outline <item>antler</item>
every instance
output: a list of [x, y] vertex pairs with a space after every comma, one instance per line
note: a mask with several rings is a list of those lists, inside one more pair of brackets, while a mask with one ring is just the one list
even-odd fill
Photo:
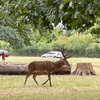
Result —
[[64, 55], [64, 51], [61, 51], [62, 54], [64, 58], [70, 58], [72, 56], [70, 55], [68, 56]]
[[61, 52], [63, 56], [63, 57], [67, 57], [64, 55], [64, 51], [61, 51]]
[[62, 54], [64, 58], [70, 58], [72, 56], [70, 55], [68, 56], [64, 55], [65, 49], [63, 47], [63, 50], [59, 49], [58, 49]]

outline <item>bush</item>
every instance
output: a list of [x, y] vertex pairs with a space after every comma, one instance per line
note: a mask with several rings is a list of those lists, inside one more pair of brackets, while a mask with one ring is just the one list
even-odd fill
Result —
[[42, 54], [49, 51], [50, 49], [49, 45], [47, 44], [45, 44], [41, 43], [40, 45], [40, 43], [35, 45], [25, 47], [21, 49], [17, 52], [17, 55], [32, 56], [41, 56], [41, 54]]
[[10, 53], [14, 50], [10, 47], [10, 44], [6, 42], [2, 41], [0, 41], [0, 49], [3, 49], [9, 51]]
[[97, 36], [95, 37], [100, 38], [100, 25], [94, 25], [96, 26], [91, 27], [91, 34]]
[[77, 34], [74, 34], [69, 37], [63, 36], [59, 36], [59, 38], [55, 41], [53, 41], [51, 45], [53, 46], [51, 46], [53, 50], [60, 50], [65, 51], [66, 54], [71, 54], [76, 56], [80, 55], [79, 56], [83, 55], [81, 56], [85, 55], [86, 48], [92, 43], [94, 42], [94, 39], [92, 35], [90, 34], [85, 35], [81, 34], [80, 35], [76, 33]]
[[[51, 50], [55, 50], [66, 51], [64, 52], [68, 55], [70, 54], [74, 56], [81, 56], [96, 57], [100, 57], [100, 43], [96, 43], [94, 38], [93, 35], [89, 34], [84, 34], [86, 35], [82, 34], [74, 33], [74, 34], [70, 36], [66, 36], [65, 34], [61, 35], [58, 36], [56, 40], [52, 40], [52, 42], [50, 43], [48, 43], [44, 41], [39, 41], [38, 43], [34, 43], [34, 44], [30, 46], [26, 46], [21, 49], [13, 49], [14, 52], [13, 53], [14, 55], [27, 56], [41, 56], [42, 54], [47, 52]], [[2, 41], [1, 43], [0, 41], [0, 47], [1, 47], [8, 50], [9, 49], [10, 51], [10, 47], [9, 44]]]
[[74, 55], [81, 55], [85, 54], [85, 50], [88, 46], [89, 44], [93, 43], [93, 36], [90, 34], [86, 35], [80, 34], [81, 35], [75, 34], [69, 37], [68, 38], [66, 42], [66, 44], [68, 52], [72, 53]]
[[100, 43], [93, 43], [89, 45], [86, 49], [86, 56], [90, 56], [95, 57], [93, 56], [100, 57]]

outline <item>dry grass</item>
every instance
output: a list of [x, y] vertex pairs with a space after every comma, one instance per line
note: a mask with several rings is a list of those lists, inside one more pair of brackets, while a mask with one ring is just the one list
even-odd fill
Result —
[[[68, 60], [71, 64], [72, 62], [72, 70], [74, 70], [77, 62], [92, 62], [94, 70], [96, 71], [97, 75], [95, 76], [81, 76], [63, 75], [52, 75], [52, 83], [53, 87], [49, 87], [49, 83], [43, 86], [41, 84], [48, 78], [46, 77], [48, 76], [44, 75], [37, 76], [37, 80], [40, 85], [38, 87], [35, 83], [32, 78], [32, 76], [30, 76], [28, 80], [26, 85], [23, 85], [25, 78], [25, 76], [24, 75], [20, 76], [16, 75], [9, 76], [5, 75], [0, 75], [0, 100], [57, 100], [81, 100], [100, 100], [100, 59], [94, 58], [71, 58]], [[10, 62], [8, 61], [12, 60], [12, 63], [28, 63], [34, 60], [59, 60], [57, 59], [45, 59], [30, 57], [10, 57], [6, 59], [6, 62]]]
[[54, 99], [61, 100], [80, 100], [81, 97], [81, 100], [99, 100], [100, 90], [100, 84], [99, 79], [100, 81], [100, 76], [73, 76], [69, 75], [69, 76], [64, 75], [60, 75], [56, 76], [57, 75], [52, 75], [52, 79], [53, 87], [49, 87], [49, 83], [44, 86], [41, 86], [42, 82], [44, 82], [46, 80], [47, 76], [43, 75], [45, 76], [38, 76], [37, 79], [40, 85], [38, 86], [36, 85], [31, 77], [28, 79], [27, 84], [26, 86], [23, 85], [25, 77], [26, 76], [0, 76], [0, 80], [2, 81], [2, 84], [0, 84], [0, 100], [40, 100], [56, 100]]

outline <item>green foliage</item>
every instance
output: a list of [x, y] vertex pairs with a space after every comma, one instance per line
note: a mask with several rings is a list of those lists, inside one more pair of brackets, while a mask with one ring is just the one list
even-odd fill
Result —
[[57, 40], [59, 37], [60, 36], [62, 35], [62, 29], [61, 29], [58, 27], [54, 27], [54, 28], [51, 33], [52, 35], [52, 41], [55, 40]]
[[[36, 31], [32, 30], [32, 35], [30, 39], [31, 39], [30, 41], [31, 41], [31, 45], [36, 44], [36, 43], [40, 43], [41, 44], [41, 43], [44, 43], [45, 44], [45, 43], [50, 43], [52, 41], [52, 37], [53, 37], [52, 33], [49, 32], [45, 32], [43, 34], [39, 34], [39, 30], [36, 30]], [[44, 34], [44, 35], [43, 35]]]
[[95, 35], [97, 38], [100, 38], [100, 25], [96, 24], [92, 27], [91, 28], [91, 34]]
[[100, 16], [99, 12], [100, 8], [100, 0], [95, 0], [97, 1], [91, 0], [56, 0], [57, 1], [51, 0], [20, 0], [8, 1], [6, 0], [1, 2], [1, 15], [0, 13], [1, 23], [11, 22], [10, 21], [16, 24], [16, 26], [24, 26], [24, 24], [30, 24], [34, 27], [32, 28], [38, 28], [40, 31], [41, 32], [44, 30], [52, 29], [52, 27], [51, 23], [55, 23], [55, 25], [57, 25], [61, 19], [68, 29], [74, 29], [81, 28], [83, 30], [91, 26], [95, 23], [96, 19], [96, 18]]
[[67, 37], [63, 36], [59, 36], [58, 39], [52, 42], [51, 45], [52, 50], [59, 50], [66, 53], [66, 48], [67, 50], [66, 45], [66, 41]]
[[14, 51], [13, 50], [10, 46], [10, 44], [6, 42], [2, 41], [0, 41], [0, 49], [4, 49], [9, 51], [10, 52]]
[[31, 46], [29, 46], [22, 48], [17, 52], [14, 54], [17, 55], [30, 56], [40, 56], [44, 53], [48, 52], [50, 49], [50, 45], [46, 43], [41, 43], [43, 42], [36, 44], [35, 44]]
[[86, 49], [86, 55], [90, 55], [99, 57], [100, 55], [100, 43], [93, 43], [89, 45]]
[[94, 57], [99, 57], [100, 55], [99, 56], [100, 50], [100, 45], [99, 43], [95, 43], [95, 38], [90, 34], [85, 34], [87, 35], [81, 34], [76, 33], [74, 34], [69, 37], [67, 37], [67, 36], [63, 34], [58, 37], [57, 39], [52, 41], [53, 42], [48, 43], [43, 41], [39, 41], [39, 42], [32, 45], [33, 46], [28, 46], [21, 49], [20, 48], [19, 54], [21, 55], [40, 56], [44, 53], [45, 53], [51, 50], [57, 50], [64, 51], [64, 53], [68, 55], [70, 54], [74, 56], [84, 56], [91, 57], [89, 56]]
[[[67, 32], [65, 32], [66, 36], [70, 36], [75, 33], [78, 28], [80, 32], [81, 31], [82, 31], [89, 28], [94, 25], [94, 23], [98, 22], [100, 15], [100, 0], [56, 0], [1, 0], [0, 3], [0, 39], [2, 38], [3, 41], [9, 42], [12, 47], [18, 49], [24, 46], [29, 46], [40, 42], [41, 43], [50, 43], [57, 40], [62, 34], [62, 30], [55, 28], [52, 32], [53, 27], [52, 24], [53, 22], [56, 27], [61, 20], [62, 20], [62, 22], [67, 29]], [[90, 33], [94, 34], [98, 34], [95, 36], [100, 37], [99, 33], [100, 28], [98, 27], [93, 27]], [[82, 47], [82, 43], [80, 47], [79, 44], [80, 43], [73, 45], [73, 49], [76, 48], [76, 50]], [[71, 46], [68, 46], [71, 48], [72, 43], [67, 43]], [[64, 44], [62, 43], [60, 47], [64, 48], [63, 47]], [[76, 46], [78, 45], [79, 47]], [[38, 33], [37, 31], [38, 29]]]
[[93, 36], [91, 34], [85, 35], [80, 35], [76, 34], [72, 36], [71, 36], [67, 42], [71, 43], [70, 44], [70, 48], [68, 48], [68, 51], [73, 53], [73, 55], [75, 55], [79, 56], [80, 55], [84, 56], [88, 55], [86, 56], [90, 55], [88, 54], [86, 49], [90, 44], [94, 42]]
[[0, 27], [0, 40], [7, 42], [11, 45], [9, 46], [13, 46], [12, 47], [17, 49], [18, 48], [22, 48], [20, 47], [24, 46], [23, 40], [15, 29], [10, 28], [12, 27], [9, 27], [5, 26], [7, 27], [1, 26]]
[[53, 42], [52, 43], [52, 49], [57, 50], [65, 51], [66, 54], [81, 55], [83, 54], [84, 56], [86, 52], [86, 49], [90, 44], [94, 42], [94, 39], [92, 35], [90, 34], [86, 35], [80, 34], [79, 36], [76, 32], [76, 34], [74, 34], [69, 37], [63, 36], [59, 37], [59, 39]]
[[63, 29], [63, 34], [66, 36], [70, 36], [75, 34], [78, 33], [79, 33], [80, 29], [74, 30], [69, 30], [65, 29], [64, 31]]
[[[28, 46], [26, 47], [22, 47], [24, 48], [20, 49], [18, 53], [20, 54], [18, 55], [31, 56], [35, 55], [36, 56], [38, 52], [38, 48], [37, 48], [34, 46]], [[36, 51], [37, 51], [37, 52], [36, 53]]]
[[70, 36], [67, 41], [70, 45], [69, 48], [70, 46], [69, 50], [70, 48], [73, 52], [74, 50], [74, 53], [76, 53], [80, 54], [85, 52], [85, 48], [91, 43], [93, 42], [93, 38], [92, 35], [88, 34], [89, 35], [85, 35], [79, 34], [81, 35], [75, 34], [71, 36]]

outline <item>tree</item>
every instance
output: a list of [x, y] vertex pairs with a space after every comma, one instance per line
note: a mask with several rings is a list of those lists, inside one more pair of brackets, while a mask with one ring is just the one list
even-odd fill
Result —
[[20, 48], [24, 46], [24, 41], [20, 36], [16, 30], [11, 28], [12, 27], [9, 27], [5, 26], [7, 27], [1, 26], [0, 27], [0, 40], [10, 43], [10, 46], [16, 49]]
[[[82, 31], [89, 28], [89, 27], [93, 26], [96, 21], [96, 19], [100, 17], [100, 12], [99, 14], [100, 8], [100, 0], [0, 0], [0, 25], [5, 26], [9, 26], [17, 30], [17, 31], [19, 35], [23, 40], [25, 45], [30, 45], [31, 32], [30, 29], [35, 30], [37, 30], [38, 29], [41, 36], [45, 35], [47, 34], [43, 34], [47, 32], [49, 29], [50, 33], [53, 28], [52, 23], [54, 23], [55, 27], [62, 19], [62, 21], [66, 28], [71, 30], [74, 29], [78, 29], [79, 27], [80, 31]], [[27, 29], [28, 27], [28, 31]]]
[[8, 15], [11, 21], [12, 20], [19, 26], [21, 26], [25, 24], [30, 24], [34, 27], [32, 28], [37, 28], [41, 31], [48, 29], [52, 29], [52, 25], [51, 24], [52, 22], [56, 24], [57, 25], [62, 18], [63, 23], [69, 28], [67, 29], [75, 29], [80, 28], [85, 29], [93, 25], [97, 17], [100, 17], [99, 11], [100, 7], [100, 0], [95, 0], [97, 1], [91, 0], [57, 0], [28, 0], [9, 0], [11, 1], [6, 0], [4, 1], [2, 0], [1, 2], [1, 6], [2, 10], [1, 10], [4, 21]]

